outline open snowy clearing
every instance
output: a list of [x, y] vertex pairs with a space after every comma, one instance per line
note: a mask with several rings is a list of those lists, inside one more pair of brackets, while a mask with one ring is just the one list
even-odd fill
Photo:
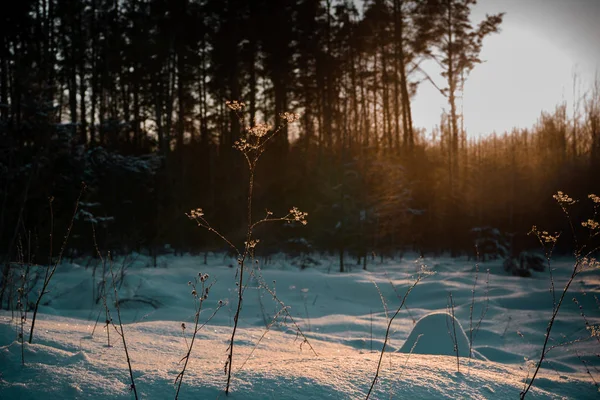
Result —
[[[424, 263], [435, 274], [424, 278], [409, 295], [406, 306], [394, 321], [380, 374], [371, 398], [498, 398], [518, 398], [524, 381], [540, 353], [552, 305], [548, 272], [535, 273], [531, 279], [505, 275], [500, 261], [482, 263], [477, 275], [473, 261], [443, 258], [418, 260], [407, 255], [401, 260], [370, 264], [367, 272], [357, 267], [350, 273], [339, 274], [332, 258], [313, 256], [318, 265], [301, 271], [294, 262], [281, 255], [262, 268], [262, 276], [286, 305], [318, 355], [297, 334], [292, 323], [281, 316], [257, 344], [281, 307], [251, 279], [245, 295], [234, 351], [231, 399], [364, 399], [375, 374], [388, 320], [380, 297], [384, 298], [391, 317]], [[144, 399], [174, 399], [174, 383], [191, 336], [195, 310], [189, 282], [201, 272], [209, 274], [213, 286], [201, 312], [201, 324], [212, 315], [220, 299], [226, 304], [198, 334], [180, 393], [180, 399], [224, 398], [226, 353], [236, 304], [235, 261], [220, 255], [210, 255], [206, 266], [203, 257], [162, 256], [156, 269], [145, 256], [132, 255], [125, 260], [115, 260], [115, 272], [126, 266], [119, 294], [124, 327], [138, 393]], [[97, 298], [103, 270], [96, 260], [60, 264], [46, 295], [35, 328], [33, 345], [20, 346], [18, 315], [4, 310], [0, 315], [0, 399], [133, 398], [125, 356], [119, 335], [109, 326], [111, 347], [107, 346], [103, 302]], [[599, 398], [596, 380], [600, 379], [600, 338], [591, 336], [574, 298], [579, 302], [590, 324], [600, 324], [600, 274], [596, 271], [582, 273], [571, 287], [553, 329], [549, 345], [553, 347], [528, 396], [532, 398]], [[572, 269], [569, 260], [556, 261], [555, 282], [559, 294]], [[454, 327], [446, 313], [449, 291], [452, 295], [457, 323]], [[460, 372], [449, 331], [457, 330]], [[29, 313], [24, 333], [27, 338], [32, 317]], [[469, 337], [473, 337], [473, 357], [469, 359]], [[116, 322], [114, 303], [109, 295], [112, 318]], [[472, 291], [477, 276], [474, 301]], [[487, 285], [486, 269], [491, 271]], [[23, 350], [25, 366], [20, 365]]]

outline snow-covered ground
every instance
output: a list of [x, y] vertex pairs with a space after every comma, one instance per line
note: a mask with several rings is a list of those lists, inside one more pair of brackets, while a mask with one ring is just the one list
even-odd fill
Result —
[[[312, 352], [283, 313], [258, 344], [272, 318], [281, 308], [266, 291], [259, 289], [255, 279], [248, 281], [234, 349], [231, 399], [364, 399], [374, 377], [388, 322], [382, 298], [391, 317], [424, 264], [434, 274], [426, 277], [414, 288], [392, 326], [389, 342], [372, 399], [402, 398], [431, 399], [439, 398], [517, 399], [533, 364], [539, 357], [552, 307], [549, 272], [538, 272], [531, 278], [508, 277], [499, 261], [482, 263], [477, 275], [474, 263], [465, 259], [436, 258], [417, 260], [410, 256], [381, 263], [374, 261], [366, 272], [355, 266], [351, 272], [340, 274], [333, 258], [313, 256], [318, 265], [301, 270], [282, 254], [262, 267], [262, 276], [285, 304], [318, 355]], [[200, 316], [201, 323], [213, 313], [220, 299], [226, 303], [198, 334], [180, 393], [180, 399], [225, 398], [225, 365], [236, 303], [235, 260], [217, 254], [209, 256], [206, 266], [203, 257], [163, 256], [155, 269], [146, 256], [129, 256], [119, 294], [125, 333], [140, 399], [174, 399], [174, 382], [181, 369], [193, 326], [195, 305], [188, 282], [205, 272], [213, 284]], [[123, 346], [113, 327], [109, 327], [111, 346], [107, 346], [103, 301], [97, 301], [102, 270], [96, 259], [60, 264], [39, 313], [32, 346], [26, 343], [23, 350], [19, 339], [19, 316], [8, 311], [0, 312], [0, 399], [69, 399], [90, 398], [131, 399], [129, 375]], [[556, 398], [591, 399], [600, 397], [595, 381], [600, 380], [600, 337], [592, 336], [577, 304], [571, 299], [576, 298], [590, 324], [600, 324], [600, 275], [597, 270], [580, 274], [569, 290], [550, 339], [551, 350], [528, 396], [535, 398]], [[572, 264], [566, 259], [554, 263], [557, 297], [571, 272]], [[446, 313], [449, 292], [454, 302], [455, 325]], [[456, 331], [460, 370], [451, 336]], [[113, 301], [109, 295], [112, 318], [117, 321]], [[30, 330], [31, 316], [27, 315], [25, 338]], [[473, 337], [473, 356], [469, 358], [469, 339]], [[118, 271], [124, 260], [116, 260], [114, 268]], [[477, 276], [474, 299], [472, 291]]]

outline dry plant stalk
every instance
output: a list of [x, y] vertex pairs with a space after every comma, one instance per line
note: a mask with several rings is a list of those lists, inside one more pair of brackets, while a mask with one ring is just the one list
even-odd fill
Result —
[[457, 372], [460, 372], [460, 362], [459, 353], [458, 340], [456, 332], [456, 323], [454, 302], [452, 296], [452, 292], [449, 292], [448, 298], [447, 311], [451, 318], [451, 328], [448, 322], [448, 316], [446, 319], [447, 326], [449, 335], [453, 343], [453, 349], [456, 355], [457, 367]]
[[[553, 311], [547, 327], [543, 346], [533, 374], [528, 383], [528, 376], [525, 381], [525, 387], [520, 394], [520, 399], [523, 400], [531, 388], [535, 380], [543, 362], [548, 352], [552, 347], [548, 348], [548, 344], [553, 326], [561, 306], [566, 296], [567, 292], [577, 275], [584, 270], [600, 268], [600, 263], [596, 258], [592, 257], [599, 249], [599, 247], [595, 247], [585, 252], [586, 246], [580, 245], [575, 230], [573, 220], [569, 212], [569, 208], [578, 202], [561, 191], [558, 191], [553, 197], [561, 208], [567, 220], [573, 236], [574, 252], [575, 262], [570, 276], [563, 289], [558, 301], [556, 300], [555, 287], [552, 271], [550, 267], [550, 258], [553, 250], [561, 233], [550, 234], [546, 231], [540, 231], [534, 225], [530, 233], [536, 236], [546, 255], [551, 277], [551, 289], [553, 300]], [[594, 207], [594, 212], [592, 218], [585, 221], [581, 222], [581, 226], [589, 229], [589, 234], [588, 239], [592, 239], [600, 234], [600, 224], [596, 221], [600, 208], [600, 197], [591, 193], [588, 197], [592, 202]]]
[[384, 341], [381, 352], [379, 358], [376, 370], [375, 375], [372, 381], [368, 392], [365, 399], [368, 400], [378, 379], [381, 367], [382, 361], [389, 338], [392, 323], [399, 313], [404, 306], [407, 299], [412, 290], [414, 289], [423, 278], [434, 273], [426, 270], [424, 265], [421, 265], [421, 270], [413, 284], [408, 288], [403, 297], [401, 303], [396, 310], [392, 316], [388, 320]]
[[133, 374], [132, 366], [126, 341], [125, 334], [122, 322], [117, 288], [116, 286], [115, 277], [112, 266], [113, 262], [110, 251], [108, 254], [109, 262], [109, 266], [114, 294], [115, 302], [115, 307], [117, 311], [117, 315], [118, 319], [119, 329], [113, 323], [112, 325], [117, 333], [121, 338], [125, 353], [131, 382], [130, 386], [130, 390], [134, 393], [135, 399], [138, 400], [138, 396]]
[[51, 216], [50, 237], [50, 242], [49, 265], [47, 266], [43, 284], [35, 304], [33, 312], [29, 341], [30, 345], [32, 343], [35, 324], [38, 310], [43, 296], [47, 293], [47, 289], [50, 282], [56, 271], [57, 267], [60, 263], [68, 241], [70, 236], [81, 198], [86, 188], [86, 184], [82, 182], [82, 186], [80, 192], [76, 201], [74, 211], [57, 259], [55, 263], [52, 262], [52, 256], [53, 230], [54, 218], [52, 206], [53, 198], [49, 199]]
[[119, 327], [117, 327], [113, 322], [108, 305], [106, 287], [106, 272], [105, 270], [106, 262], [101, 253], [98, 246], [95, 231], [95, 225], [92, 223], [93, 238], [94, 246], [97, 254], [103, 266], [103, 288], [101, 294], [106, 316], [105, 327], [107, 334], [107, 347], [111, 347], [110, 342], [110, 332], [109, 325], [112, 325], [117, 334], [121, 337], [126, 357], [130, 379], [130, 384], [129, 388], [134, 394], [135, 399], [138, 400], [137, 388], [134, 379], [132, 366], [123, 326], [120, 310], [120, 304], [113, 266], [113, 260], [110, 252], [108, 252], [108, 262], [114, 296], [115, 305]]
[[28, 294], [28, 290], [26, 289], [29, 275], [30, 266], [32, 265], [31, 250], [31, 235], [30, 231], [27, 237], [28, 241], [28, 258], [26, 262], [23, 252], [23, 244], [22, 246], [20, 235], [17, 247], [18, 257], [19, 258], [18, 263], [21, 267], [21, 283], [17, 291], [17, 302], [16, 306], [19, 314], [19, 331], [18, 336], [21, 346], [21, 358], [22, 366], [25, 366], [25, 339], [24, 341], [25, 331], [24, 327], [27, 317]]
[[[236, 114], [241, 126], [245, 126], [244, 135], [235, 142], [233, 147], [242, 153], [246, 161], [249, 174], [247, 201], [247, 222], [244, 246], [239, 247], [211, 226], [205, 217], [204, 211], [200, 208], [192, 210], [186, 215], [199, 226], [215, 234], [229, 246], [237, 256], [238, 269], [237, 280], [237, 302], [233, 322], [233, 327], [227, 350], [228, 353], [224, 368], [227, 378], [225, 392], [227, 396], [230, 390], [235, 339], [243, 300], [243, 295], [247, 284], [244, 280], [247, 264], [252, 264], [254, 257], [254, 251], [259, 242], [254, 236], [255, 228], [267, 222], [296, 222], [305, 225], [307, 214], [294, 207], [290, 209], [288, 214], [282, 217], [274, 217], [272, 212], [267, 210], [265, 216], [258, 220], [254, 220], [252, 209], [254, 190], [255, 171], [258, 162], [272, 138], [283, 128], [284, 124], [295, 122], [300, 118], [297, 114], [285, 112], [279, 115], [284, 123], [275, 129], [270, 125], [253, 121], [253, 125], [246, 125], [241, 113], [246, 104], [235, 100], [226, 102], [227, 107]], [[286, 306], [275, 296], [275, 292], [270, 290], [265, 284], [264, 287], [282, 307], [283, 311], [296, 327], [297, 331], [302, 332], [287, 310]], [[302, 334], [304, 341], [308, 343], [306, 337]]]
[[[470, 370], [471, 362], [473, 351], [473, 344], [478, 332], [482, 322], [486, 315], [488, 310], [489, 304], [489, 283], [490, 271], [488, 268], [486, 277], [485, 300], [485, 305], [482, 309], [479, 319], [475, 325], [473, 325], [473, 315], [475, 303], [475, 292], [478, 280], [479, 270], [479, 265], [480, 264], [476, 263], [475, 268], [475, 276], [474, 283], [472, 289], [472, 293], [471, 302], [469, 310], [469, 354], [468, 358], [469, 364], [469, 372]], [[477, 248], [477, 260], [479, 260], [479, 252]]]
[[[191, 294], [194, 300], [195, 308], [194, 326], [191, 339], [189, 345], [185, 336], [185, 331], [186, 327], [185, 323], [181, 323], [182, 335], [186, 344], [187, 351], [183, 358], [179, 362], [185, 361], [182, 369], [177, 376], [175, 380], [177, 387], [175, 395], [175, 400], [177, 400], [188, 364], [197, 334], [216, 314], [224, 305], [224, 304], [220, 299], [217, 307], [209, 318], [201, 325], [199, 323], [200, 315], [204, 301], [207, 299], [211, 288], [214, 282], [207, 286], [206, 283], [209, 278], [208, 274], [199, 273], [194, 282], [190, 281], [187, 284], [193, 288]], [[198, 292], [197, 284], [200, 283], [200, 292]]]
[[[110, 331], [109, 326], [112, 321], [109, 310], [107, 298], [106, 283], [106, 262], [102, 255], [98, 246], [96, 236], [95, 226], [96, 225], [92, 224], [92, 231], [94, 247], [102, 265], [102, 282], [100, 291], [99, 295], [102, 301], [105, 313], [104, 329], [105, 329], [107, 336], [107, 347], [112, 347], [110, 341]], [[92, 332], [92, 336], [93, 336], [98, 320], [99, 320], [101, 311], [100, 310], [96, 324]]]

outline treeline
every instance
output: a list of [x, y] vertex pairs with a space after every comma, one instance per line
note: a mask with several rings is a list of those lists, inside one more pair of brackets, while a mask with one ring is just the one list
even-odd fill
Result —
[[[179, 252], [225, 249], [218, 239], [196, 228], [184, 215], [188, 210], [201, 206], [214, 226], [235, 240], [243, 240], [247, 178], [242, 157], [232, 145], [256, 119], [279, 127], [283, 111], [296, 111], [302, 116], [297, 124], [282, 129], [261, 161], [257, 174], [255, 209], [284, 213], [293, 205], [310, 214], [308, 227], [266, 227], [259, 251], [331, 251], [360, 260], [371, 254], [389, 254], [407, 249], [458, 254], [473, 251], [472, 227], [490, 226], [513, 235], [516, 247], [534, 244], [524, 235], [534, 223], [551, 231], [566, 229], [550, 196], [558, 189], [580, 198], [600, 189], [596, 175], [600, 168], [600, 91], [597, 83], [574, 106], [559, 105], [553, 113], [543, 113], [535, 127], [481, 139], [469, 139], [462, 125], [459, 102], [464, 81], [477, 64], [484, 37], [499, 32], [503, 14], [489, 16], [483, 21], [471, 21], [470, 12], [475, 0], [369, 0], [360, 14], [351, 0], [22, 0], [3, 10], [0, 22], [0, 251], [11, 261], [20, 254], [32, 254], [45, 263], [52, 241], [55, 254], [70, 222], [82, 181], [86, 184], [68, 247], [69, 254], [94, 253], [94, 236], [102, 250], [162, 252], [167, 247]], [[437, 129], [429, 132], [414, 127], [410, 102], [420, 86], [443, 82], [437, 89], [448, 101], [448, 114], [442, 115]], [[246, 102], [244, 124], [224, 105], [227, 99]], [[435, 77], [421, 66], [433, 59], [443, 72]]]

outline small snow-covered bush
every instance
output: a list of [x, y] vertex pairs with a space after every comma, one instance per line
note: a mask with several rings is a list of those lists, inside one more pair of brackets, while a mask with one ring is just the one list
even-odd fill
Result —
[[531, 272], [528, 268], [524, 268], [522, 263], [520, 263], [516, 258], [511, 257], [504, 259], [503, 266], [505, 271], [515, 276], [526, 277], [531, 277]]
[[476, 250], [476, 256], [482, 261], [490, 260], [508, 256], [509, 241], [497, 228], [485, 227], [476, 227], [471, 230], [471, 232]]

